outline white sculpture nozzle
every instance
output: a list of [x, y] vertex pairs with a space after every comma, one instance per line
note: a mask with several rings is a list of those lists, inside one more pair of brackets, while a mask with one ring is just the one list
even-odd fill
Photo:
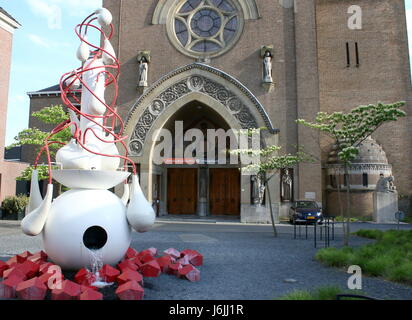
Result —
[[141, 189], [137, 175], [133, 175], [132, 180], [132, 186], [130, 202], [127, 208], [127, 218], [129, 223], [132, 227], [136, 231], [141, 233], [146, 232], [154, 225], [155, 219], [155, 213], [152, 207], [144, 195]]
[[49, 184], [47, 188], [47, 192], [45, 197], [39, 206], [39, 207], [28, 213], [22, 221], [21, 224], [22, 231], [27, 235], [31, 236], [35, 236], [39, 235], [42, 231], [46, 222], [47, 218], [49, 214], [52, 202], [53, 192], [53, 184]]
[[41, 195], [39, 186], [38, 177], [38, 170], [34, 169], [32, 172], [31, 182], [29, 203], [26, 208], [25, 213], [26, 215], [34, 210], [39, 207], [43, 199]]

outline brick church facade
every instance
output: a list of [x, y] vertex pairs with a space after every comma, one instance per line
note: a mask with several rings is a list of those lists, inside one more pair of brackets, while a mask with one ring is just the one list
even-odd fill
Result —
[[[300, 0], [294, 1], [254, 0], [104, 0], [103, 5], [112, 12], [116, 31], [112, 44], [122, 65], [118, 109], [126, 124], [127, 142], [132, 160], [138, 164], [142, 187], [160, 215], [234, 216], [245, 222], [269, 223], [269, 197], [264, 197], [263, 206], [257, 204], [253, 177], [241, 175], [237, 165], [223, 165], [216, 162], [177, 163], [172, 161], [159, 164], [153, 163], [156, 129], [166, 128], [174, 133], [176, 121], [182, 121], [184, 131], [191, 129], [236, 129], [266, 126], [270, 131], [263, 136], [265, 145], [277, 144], [286, 152], [294, 152], [296, 146], [302, 146], [321, 161], [305, 163], [275, 176], [270, 183], [272, 205], [279, 218], [286, 217], [292, 199], [313, 199], [322, 204], [326, 212], [337, 214], [336, 184], [346, 185], [334, 160], [333, 141], [313, 130], [296, 124], [295, 119], [313, 120], [318, 112], [348, 111], [359, 105], [407, 101], [405, 111], [411, 115], [411, 82], [404, 0]], [[372, 216], [372, 194], [380, 174], [394, 175], [399, 194], [410, 200], [412, 187], [412, 168], [409, 164], [412, 154], [412, 116], [385, 125], [362, 146], [361, 154], [351, 168], [353, 205], [358, 215]], [[31, 93], [31, 112], [45, 106], [59, 103], [59, 87], [52, 87]], [[139, 70], [144, 62], [148, 68], [147, 79], [142, 79]], [[357, 27], [349, 27], [354, 14], [360, 14]], [[271, 73], [268, 80], [265, 60], [270, 55]], [[284, 187], [287, 176], [292, 179], [286, 197]], [[30, 162], [33, 153], [26, 151], [22, 160]], [[30, 126], [40, 125], [30, 119]], [[180, 148], [174, 141], [173, 150]]]
[[16, 179], [27, 165], [18, 161], [12, 161], [20, 159], [11, 159], [5, 160], [5, 150], [4, 146], [5, 142], [6, 125], [8, 104], [9, 86], [10, 74], [12, 51], [13, 37], [15, 30], [22, 26], [8, 13], [4, 9], [0, 7], [0, 63], [2, 70], [0, 74], [0, 147], [0, 202], [8, 196], [13, 196], [16, 192]]

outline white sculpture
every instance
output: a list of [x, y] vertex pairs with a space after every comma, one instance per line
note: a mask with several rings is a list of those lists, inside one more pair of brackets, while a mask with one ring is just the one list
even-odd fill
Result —
[[148, 85], [148, 63], [145, 57], [142, 57], [141, 61], [140, 59], [139, 70], [139, 87], [147, 87]]
[[263, 60], [263, 82], [266, 83], [273, 83], [272, 72], [272, 56], [270, 52], [271, 51], [266, 51]]
[[[90, 266], [97, 252], [103, 264], [116, 264], [124, 255], [130, 245], [132, 228], [139, 232], [147, 232], [156, 220], [154, 211], [142, 192], [137, 175], [133, 175], [131, 186], [124, 184], [124, 194], [121, 199], [108, 190], [125, 181], [131, 173], [118, 170], [120, 162], [119, 154], [113, 137], [103, 130], [103, 116], [107, 111], [104, 101], [105, 94], [105, 65], [115, 63], [115, 54], [108, 39], [105, 39], [103, 49], [110, 54], [103, 53], [100, 59], [89, 58], [90, 51], [83, 41], [77, 53], [78, 58], [84, 62], [82, 80], [96, 96], [96, 98], [83, 84], [82, 91], [80, 120], [74, 111], [70, 112], [71, 121], [83, 134], [81, 143], [75, 138], [57, 152], [56, 159], [62, 168], [52, 171], [54, 179], [71, 189], [53, 200], [53, 184], [49, 184], [46, 196], [42, 199], [38, 185], [37, 171], [33, 170], [30, 199], [25, 218], [21, 222], [22, 231], [31, 237], [42, 234], [45, 250], [53, 262], [65, 269], [75, 270]], [[99, 23], [107, 26], [111, 21], [111, 14], [105, 9], [96, 10]], [[92, 115], [92, 120], [83, 115]], [[74, 137], [77, 130], [71, 130]], [[73, 81], [65, 81], [66, 86]]]

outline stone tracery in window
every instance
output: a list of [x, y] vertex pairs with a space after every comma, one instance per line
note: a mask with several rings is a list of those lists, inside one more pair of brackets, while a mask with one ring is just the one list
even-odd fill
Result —
[[193, 57], [213, 57], [222, 54], [231, 48], [239, 37], [243, 27], [243, 20], [242, 13], [232, 0], [184, 0], [176, 8], [169, 22], [168, 31], [172, 41], [180, 51]]

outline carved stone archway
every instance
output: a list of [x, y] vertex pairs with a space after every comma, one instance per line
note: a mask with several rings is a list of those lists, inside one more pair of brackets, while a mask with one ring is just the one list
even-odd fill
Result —
[[215, 101], [222, 108], [217, 112], [229, 115], [237, 122], [236, 126], [243, 129], [264, 127], [268, 128], [271, 133], [276, 133], [279, 131], [274, 128], [270, 119], [263, 106], [249, 90], [237, 80], [229, 75], [217, 69], [201, 63], [195, 63], [176, 70], [162, 78], [147, 90], [138, 100], [131, 109], [128, 116], [126, 124], [126, 131], [130, 138], [128, 143], [130, 155], [137, 157], [142, 156], [144, 147], [147, 142], [148, 137], [153, 128], [159, 128], [154, 124], [175, 102], [194, 94], [200, 97], [205, 97], [211, 101]]

